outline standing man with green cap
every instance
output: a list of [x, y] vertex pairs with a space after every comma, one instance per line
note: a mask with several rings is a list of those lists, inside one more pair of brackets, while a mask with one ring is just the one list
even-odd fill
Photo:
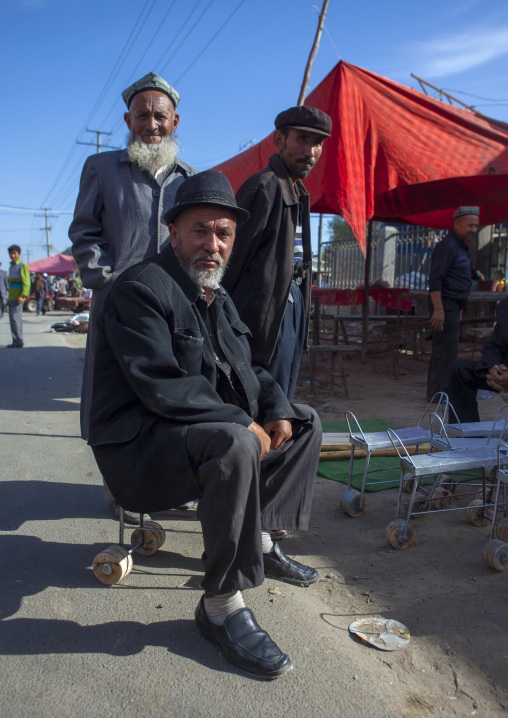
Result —
[[12, 343], [6, 348], [24, 348], [22, 320], [24, 302], [30, 293], [31, 279], [28, 265], [21, 260], [21, 248], [17, 245], [13, 245], [8, 248], [8, 252], [11, 260], [8, 279], [9, 283], [8, 303], [10, 323], [12, 335]]
[[81, 426], [83, 438], [88, 438], [89, 425], [89, 404], [92, 388], [96, 322], [114, 278], [127, 268], [156, 254], [169, 243], [169, 231], [162, 217], [173, 206], [176, 191], [186, 178], [198, 172], [177, 157], [179, 146], [174, 133], [179, 125], [179, 115], [176, 111], [180, 98], [179, 93], [161, 77], [151, 72], [124, 90], [122, 95], [127, 108], [124, 118], [130, 132], [126, 149], [93, 155], [85, 161], [73, 221], [68, 232], [73, 245], [73, 255], [78, 265], [84, 287], [92, 289], [91, 318], [88, 331], [81, 401]]
[[252, 334], [251, 347], [253, 362], [265, 368], [279, 384], [290, 401], [294, 396], [300, 363], [307, 338], [307, 324], [310, 302], [312, 252], [310, 232], [310, 195], [301, 181], [309, 174], [321, 155], [324, 141], [331, 134], [332, 122], [327, 114], [316, 108], [298, 106], [281, 112], [276, 118], [273, 139], [277, 152], [270, 157], [268, 167], [248, 178], [235, 195], [239, 206], [250, 212], [250, 219], [238, 231], [238, 236], [224, 280], [224, 286], [230, 294], [242, 319], [249, 327]]

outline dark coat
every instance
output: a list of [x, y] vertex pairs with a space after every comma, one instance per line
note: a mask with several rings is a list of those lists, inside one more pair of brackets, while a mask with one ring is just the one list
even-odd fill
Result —
[[[251, 347], [253, 361], [269, 365], [275, 349], [287, 302], [294, 270], [294, 246], [299, 204], [302, 208], [302, 235], [304, 262], [312, 262], [310, 226], [310, 196], [302, 182], [298, 181], [293, 185], [286, 168], [279, 156], [275, 154], [270, 157], [268, 167], [250, 177], [239, 189], [236, 196], [237, 204], [250, 212], [250, 219], [238, 228], [234, 247], [223, 282], [234, 302], [240, 316], [252, 332]], [[309, 271], [301, 287], [304, 298], [306, 318], [309, 314], [311, 281]]]
[[104, 316], [99, 320], [94, 369], [94, 380], [90, 419], [90, 440], [100, 469], [116, 500], [126, 508], [148, 512], [164, 509], [198, 497], [199, 493], [186, 451], [185, 438], [187, 425], [208, 422], [232, 422], [249, 427], [253, 419], [262, 425], [279, 418], [300, 419], [299, 411], [289, 403], [275, 381], [261, 368], [252, 368], [246, 327], [240, 319], [232, 302], [223, 289], [216, 290], [217, 338], [221, 349], [239, 379], [249, 407], [248, 413], [237, 406], [224, 403], [216, 390], [217, 373], [212, 343], [200, 310], [201, 290], [188, 278], [170, 248], [155, 257], [128, 269], [114, 283], [106, 302]]
[[484, 342], [481, 357], [475, 368], [475, 375], [485, 377], [490, 368], [498, 364], [504, 363], [508, 367], [508, 297], [498, 303], [496, 307], [496, 323], [492, 334], [488, 340]]
[[449, 231], [443, 240], [438, 243], [432, 251], [429, 279], [429, 292], [440, 291], [442, 297], [448, 297], [464, 303], [471, 291], [472, 279], [472, 269], [469, 248], [457, 237], [453, 231]]

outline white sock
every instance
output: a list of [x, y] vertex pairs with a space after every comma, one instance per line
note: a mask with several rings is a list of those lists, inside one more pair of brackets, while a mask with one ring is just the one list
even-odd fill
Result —
[[240, 609], [245, 607], [242, 594], [239, 590], [232, 593], [207, 597], [204, 598], [204, 607], [206, 614], [211, 622], [216, 625], [223, 625], [227, 617], [232, 613]]
[[265, 532], [263, 531], [261, 535], [262, 537], [262, 551], [265, 555], [266, 554], [270, 553], [273, 548], [274, 545], [269, 532]]

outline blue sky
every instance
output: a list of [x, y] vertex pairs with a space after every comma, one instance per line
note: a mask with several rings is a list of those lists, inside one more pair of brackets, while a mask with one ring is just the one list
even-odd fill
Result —
[[[322, 0], [227, 0], [16, 0], [0, 0], [3, 33], [0, 47], [3, 99], [0, 115], [3, 160], [0, 181], [0, 206], [73, 211], [82, 163], [95, 148], [76, 144], [76, 140], [94, 143], [96, 135], [86, 132], [86, 127], [114, 133], [103, 141], [123, 147], [126, 134], [121, 91], [133, 81], [152, 69], [165, 77], [181, 94], [179, 134], [182, 158], [202, 170], [236, 154], [246, 143], [264, 138], [273, 128], [275, 114], [296, 103]], [[350, 3], [331, 0], [320, 49], [312, 70], [309, 92], [327, 75], [340, 58], [415, 88], [412, 72], [451, 92], [489, 116], [508, 122], [508, 3], [504, 0], [442, 0], [377, 2], [362, 0]], [[0, 209], [0, 262], [8, 264], [7, 245], [16, 242], [30, 261], [46, 256], [43, 216]], [[51, 218], [51, 240], [55, 252], [68, 247], [67, 231], [72, 215], [60, 214]]]

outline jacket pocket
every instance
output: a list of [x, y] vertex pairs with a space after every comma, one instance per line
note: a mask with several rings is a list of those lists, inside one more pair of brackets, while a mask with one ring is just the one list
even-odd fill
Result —
[[190, 328], [176, 328], [174, 334], [174, 355], [181, 369], [190, 375], [196, 375], [201, 374], [201, 370], [203, 355], [204, 339], [198, 329]]

